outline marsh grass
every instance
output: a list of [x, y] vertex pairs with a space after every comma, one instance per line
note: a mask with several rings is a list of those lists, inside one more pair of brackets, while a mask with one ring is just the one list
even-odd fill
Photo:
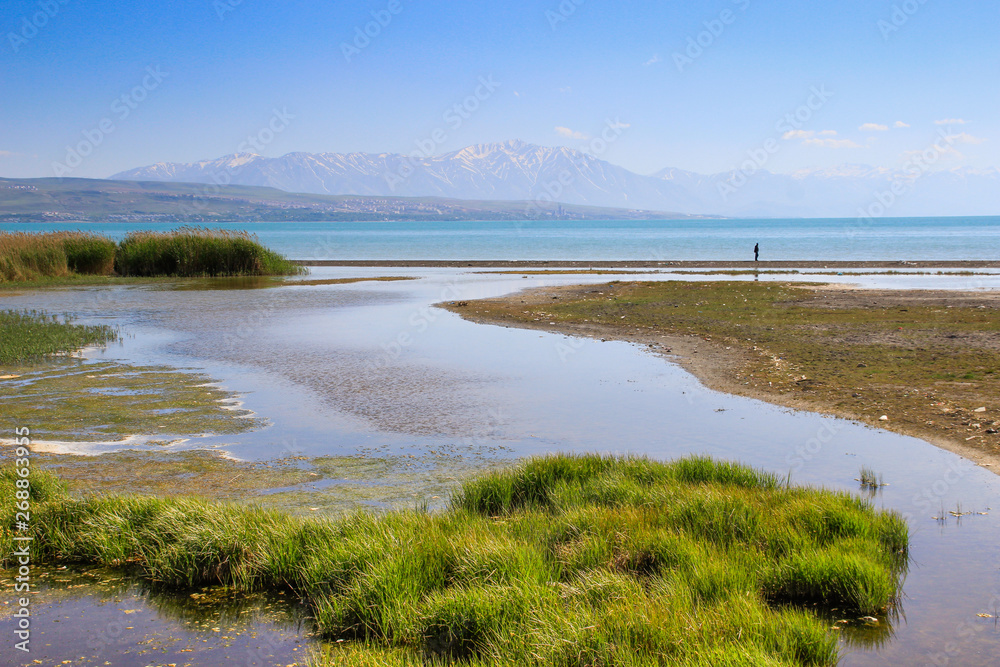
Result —
[[0, 365], [9, 365], [33, 361], [48, 355], [71, 352], [88, 345], [104, 345], [120, 338], [117, 329], [105, 325], [91, 326], [73, 324], [69, 316], [61, 317], [31, 310], [32, 311], [0, 311]]
[[[835, 665], [838, 639], [812, 607], [826, 604], [857, 615], [882, 613], [894, 606], [906, 564], [907, 530], [904, 520], [849, 494], [789, 486], [769, 474], [696, 456], [667, 464], [636, 458], [564, 455], [528, 460], [513, 470], [497, 471], [465, 484], [442, 514], [416, 511], [352, 515], [338, 520], [304, 519], [250, 506], [132, 496], [68, 498], [55, 478], [40, 470], [32, 470], [32, 558], [35, 563], [79, 562], [131, 567], [144, 578], [174, 588], [224, 584], [243, 590], [290, 588], [308, 600], [323, 636], [346, 640], [320, 662], [349, 665], [471, 664], [475, 665]], [[9, 469], [0, 474], [2, 497], [0, 559], [11, 553], [14, 476]]]
[[253, 234], [241, 231], [185, 227], [172, 232], [132, 232], [119, 243], [114, 265], [115, 269], [122, 276], [235, 276], [290, 275], [302, 273], [304, 269], [261, 245]]
[[95, 235], [79, 234], [67, 234], [63, 239], [63, 245], [67, 259], [67, 268], [72, 273], [92, 275], [111, 275], [114, 271], [114, 265], [117, 246], [113, 240]]
[[83, 232], [17, 233], [0, 232], [0, 282], [29, 283], [46, 279], [65, 279], [81, 276], [175, 276], [240, 276], [295, 275], [305, 272], [302, 268], [260, 244], [254, 235], [245, 232], [189, 227], [185, 227], [171, 232], [132, 232], [119, 244], [109, 238]]
[[0, 232], [0, 282], [11, 281], [30, 281], [45, 277], [65, 277], [73, 273], [108, 275], [112, 273], [116, 244], [112, 240], [83, 232], [19, 233]]

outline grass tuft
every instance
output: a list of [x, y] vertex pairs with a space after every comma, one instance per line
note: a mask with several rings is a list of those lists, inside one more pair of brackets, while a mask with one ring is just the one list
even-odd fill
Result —
[[858, 480], [862, 488], [863, 489], [872, 490], [876, 490], [883, 486], [886, 486], [881, 473], [877, 473], [872, 469], [866, 466], [861, 466]]
[[765, 577], [763, 587], [769, 599], [802, 603], [807, 601], [821, 603], [833, 607], [840, 605], [863, 614], [883, 613], [894, 603], [898, 588], [898, 584], [891, 570], [884, 567], [878, 558], [859, 553], [845, 553], [840, 549], [811, 549], [791, 556], [776, 564]]

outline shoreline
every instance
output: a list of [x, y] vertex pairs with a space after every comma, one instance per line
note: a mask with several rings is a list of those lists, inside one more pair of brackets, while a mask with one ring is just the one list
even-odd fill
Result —
[[751, 353], [747, 350], [706, 338], [709, 334], [702, 333], [687, 335], [658, 331], [644, 331], [597, 323], [539, 323], [486, 314], [475, 308], [493, 303], [518, 303], [521, 307], [551, 303], [553, 297], [565, 299], [580, 295], [594, 286], [590, 285], [570, 285], [529, 289], [494, 299], [464, 302], [447, 302], [435, 304], [468, 320], [483, 324], [538, 330], [605, 341], [612, 340], [637, 344], [670, 362], [678, 364], [711, 390], [764, 401], [774, 405], [847, 419], [873, 427], [924, 440], [930, 444], [958, 455], [995, 474], [1000, 475], [1000, 451], [991, 451], [971, 446], [966, 442], [947, 437], [935, 429], [923, 428], [894, 421], [882, 422], [814, 397], [802, 398], [793, 394], [771, 391], [746, 384], [741, 372], [752, 360]]
[[753, 269], [885, 269], [969, 269], [1000, 268], [1000, 260], [919, 260], [915, 261], [887, 260], [848, 261], [840, 260], [778, 260], [762, 261], [720, 260], [480, 260], [396, 260], [342, 259], [310, 260], [294, 259], [289, 261], [300, 266], [327, 267], [388, 267], [413, 268], [608, 268], [684, 269], [697, 268], [716, 269], [720, 268]]

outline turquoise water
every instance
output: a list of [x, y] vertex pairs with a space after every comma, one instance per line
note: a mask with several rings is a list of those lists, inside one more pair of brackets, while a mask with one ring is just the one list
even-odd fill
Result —
[[[583, 221], [349, 222], [210, 223], [214, 227], [251, 230], [265, 244], [293, 259], [308, 259], [571, 260], [752, 260], [754, 243], [760, 243], [762, 260], [917, 260], [1000, 259], [1000, 217], [980, 217], [852, 219], [741, 219], [719, 220]], [[170, 230], [177, 224], [123, 223], [102, 222], [61, 224], [0, 224], [0, 231], [80, 229], [120, 237], [136, 229]]]

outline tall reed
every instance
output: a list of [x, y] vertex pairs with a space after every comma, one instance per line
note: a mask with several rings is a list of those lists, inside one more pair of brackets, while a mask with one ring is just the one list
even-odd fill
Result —
[[44, 277], [64, 277], [74, 272], [92, 274], [107, 275], [112, 273], [116, 243], [110, 239], [83, 232], [16, 233], [0, 232], [0, 281], [29, 281]]
[[172, 232], [133, 232], [120, 242], [115, 260], [115, 270], [122, 276], [248, 276], [256, 275], [287, 275], [301, 273], [302, 269], [259, 243], [254, 235], [244, 231], [236, 231], [186, 227]]
[[262, 245], [249, 232], [186, 227], [170, 232], [133, 231], [120, 243], [99, 235], [82, 232], [12, 233], [0, 232], [0, 281], [32, 281], [44, 278], [64, 278], [75, 275], [130, 276], [226, 276], [293, 275], [305, 270]]

